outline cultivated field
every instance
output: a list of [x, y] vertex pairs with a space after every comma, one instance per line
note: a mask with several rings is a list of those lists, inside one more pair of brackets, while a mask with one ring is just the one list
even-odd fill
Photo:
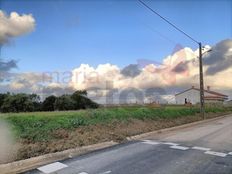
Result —
[[[11, 113], [1, 114], [1, 118], [7, 121], [13, 130], [16, 141], [15, 148], [18, 152], [15, 154], [14, 159], [9, 159], [10, 161], [15, 160], [23, 159], [47, 153], [59, 151], [80, 146], [112, 140], [121, 142], [126, 140], [126, 137], [146, 132], [160, 129], [200, 120], [202, 119], [199, 114], [199, 108], [192, 107], [178, 106], [155, 107], [149, 106], [127, 106], [123, 107], [100, 108], [96, 109], [75, 111], [55, 112], [44, 112], [22, 113]], [[232, 109], [220, 107], [221, 108], [206, 108], [207, 118], [215, 117], [226, 113], [230, 113]]]

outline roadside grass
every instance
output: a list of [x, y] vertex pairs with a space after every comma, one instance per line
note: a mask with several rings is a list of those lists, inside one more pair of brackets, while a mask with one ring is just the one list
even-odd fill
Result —
[[[172, 107], [174, 106], [160, 108], [142, 107], [128, 107], [109, 108], [105, 108], [86, 110], [75, 111], [53, 112], [45, 112], [23, 113], [12, 113], [2, 114], [2, 117], [10, 123], [17, 139], [24, 139], [31, 143], [38, 142], [47, 142], [57, 138], [53, 136], [53, 131], [63, 129], [71, 131], [79, 127], [92, 125], [103, 124], [111, 124], [115, 122], [128, 122], [133, 119], [140, 120], [150, 120], [171, 119], [175, 119], [181, 117], [191, 116], [199, 113], [199, 109], [194, 107], [191, 108], [187, 107]], [[216, 113], [220, 112], [231, 111], [231, 108], [206, 108], [206, 113]]]
[[[51, 112], [12, 113], [0, 114], [0, 119], [6, 120], [12, 128], [16, 140], [15, 145], [12, 149], [12, 156], [7, 162], [24, 159], [37, 156], [48, 153], [52, 153], [78, 147], [112, 140], [119, 142], [126, 141], [126, 137], [161, 129], [180, 125], [196, 121], [203, 120], [199, 113], [199, 108], [195, 107], [177, 106], [161, 106], [157, 107], [147, 106], [122, 106], [120, 107], [115, 107], [73, 111]], [[206, 117], [211, 118], [219, 116], [227, 113], [231, 113], [232, 108], [214, 107], [206, 107]]]

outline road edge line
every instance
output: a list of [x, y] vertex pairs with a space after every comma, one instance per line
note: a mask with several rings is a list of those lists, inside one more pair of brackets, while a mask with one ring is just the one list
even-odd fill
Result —
[[[0, 164], [0, 170], [2, 174], [12, 174], [24, 172], [34, 169], [47, 164], [66, 159], [80, 155], [90, 152], [103, 149], [109, 147], [119, 144], [119, 143], [112, 141], [107, 141], [109, 142], [105, 142], [76, 148], [70, 149], [64, 151], [53, 153], [51, 153], [27, 159], [5, 164]], [[189, 127], [199, 124], [203, 124], [209, 122], [221, 119], [232, 115], [230, 114], [225, 114], [227, 115], [220, 116], [213, 118], [198, 121], [184, 124], [179, 126], [172, 127], [158, 130], [137, 135], [125, 138], [129, 141], [138, 140], [143, 140], [147, 137], [158, 134]]]
[[105, 142], [92, 145], [86, 146], [70, 149], [64, 151], [53, 153], [43, 155], [23, 160], [17, 161], [10, 163], [5, 164], [1, 164], [0, 167], [1, 174], [12, 174], [24, 172], [34, 169], [47, 164], [66, 159], [87, 153], [88, 152], [99, 150], [119, 144], [117, 142], [109, 141], [110, 142]]
[[186, 128], [200, 124], [202, 124], [214, 121], [227, 117], [231, 116], [231, 114], [227, 114], [225, 115], [219, 116], [214, 118], [210, 118], [205, 120], [196, 121], [184, 124], [177, 126], [161, 129], [145, 133], [143, 133], [141, 134], [128, 137], [127, 138], [128, 141], [135, 140], [143, 140], [148, 138], [149, 137], [154, 135], [168, 132], [181, 129]]

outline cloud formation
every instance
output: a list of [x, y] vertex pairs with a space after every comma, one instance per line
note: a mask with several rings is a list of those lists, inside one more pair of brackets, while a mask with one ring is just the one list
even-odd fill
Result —
[[224, 71], [228, 69], [232, 66], [232, 40], [230, 39], [226, 39], [228, 40], [224, 40], [218, 43], [213, 47], [212, 46], [212, 51], [208, 53], [208, 54], [204, 59], [204, 64], [207, 65], [208, 65], [208, 69], [206, 71], [206, 75], [214, 75], [222, 71]]
[[[160, 64], [151, 60], [139, 59], [137, 64], [132, 64], [127, 66], [121, 70], [118, 66], [109, 64], [102, 64], [95, 68], [83, 63], [80, 67], [73, 70], [73, 75], [71, 85], [76, 89], [89, 89], [93, 88], [108, 89], [122, 89], [133, 88], [144, 89], [162, 87], [188, 87], [199, 84], [199, 67], [198, 54], [199, 50], [193, 50], [190, 48], [180, 48], [175, 52], [168, 56]], [[232, 71], [231, 67], [232, 63], [231, 53], [232, 49], [232, 42], [231, 38], [226, 40], [222, 41], [212, 47], [212, 52], [204, 58], [205, 84], [211, 86], [216, 89], [226, 89], [231, 88], [232, 82], [231, 78], [222, 82], [223, 77], [227, 77]], [[211, 49], [207, 44], [204, 51]], [[213, 71], [215, 76], [208, 76], [212, 75]]]
[[136, 64], [131, 64], [125, 67], [121, 70], [121, 74], [122, 74], [127, 77], [134, 77], [138, 76], [141, 72], [141, 70], [140, 70], [138, 65]]
[[[192, 57], [196, 56], [194, 52], [189, 48], [184, 48], [169, 56], [165, 58], [163, 62], [159, 64], [145, 59], [140, 59], [137, 64], [132, 64], [127, 66], [121, 70], [118, 66], [109, 64], [103, 64], [99, 65], [95, 68], [87, 64], [83, 64], [79, 67], [73, 70], [72, 81], [70, 85], [77, 89], [89, 89], [93, 88], [108, 89], [121, 89], [132, 88], [145, 89], [157, 87], [163, 87], [167, 86], [176, 85], [178, 79], [190, 76], [189, 70], [190, 66], [194, 66], [194, 62], [192, 61]], [[182, 64], [184, 65], [182, 68]]]
[[[128, 95], [136, 89], [143, 93], [144, 97], [149, 100], [150, 99], [156, 97], [157, 91], [162, 95], [166, 95], [171, 101], [170, 89], [175, 89], [174, 91], [178, 91], [177, 89], [184, 89], [193, 86], [198, 86], [199, 82], [199, 69], [198, 54], [199, 50], [193, 50], [190, 48], [182, 48], [167, 56], [162, 62], [158, 63], [151, 60], [141, 59], [138, 60], [137, 64], [132, 64], [120, 69], [117, 65], [113, 65], [108, 63], [98, 65], [96, 68], [87, 64], [82, 64], [68, 73], [63, 74], [55, 73], [56, 77], [52, 76], [53, 73], [30, 73], [18, 74], [4, 89], [12, 91], [35, 92], [45, 96], [53, 94], [54, 95], [61, 95], [65, 93], [71, 93], [75, 90], [80, 90], [87, 89], [91, 97], [97, 100], [102, 101], [101, 97], [109, 98], [109, 102], [112, 102], [109, 96], [117, 96], [119, 100], [123, 98], [122, 94]], [[230, 65], [231, 57], [231, 44], [232, 40], [223, 40], [211, 48], [218, 54], [216, 54], [212, 51], [210, 54], [204, 57], [205, 86], [210, 86], [215, 90], [231, 90], [232, 82], [231, 73], [232, 75], [232, 68], [229, 66], [224, 66], [225, 62]], [[216, 73], [213, 75], [208, 75], [212, 68]], [[215, 70], [214, 68], [217, 64], [220, 68]], [[66, 81], [67, 77], [69, 77], [70, 81]], [[210, 45], [205, 48], [210, 49]], [[56, 79], [60, 79], [57, 82]], [[159, 89], [165, 89], [163, 91]]]
[[0, 58], [0, 82], [5, 81], [3, 80], [8, 80], [10, 78], [11, 74], [9, 73], [10, 71], [11, 70], [15, 68], [17, 68], [17, 62], [14, 60], [12, 60], [6, 61]]
[[19, 14], [15, 12], [11, 12], [9, 16], [6, 14], [1, 10], [0, 11], [0, 45], [2, 45], [8, 42], [11, 38], [19, 36], [30, 32], [33, 31], [33, 30], [35, 26], [35, 20], [31, 14], [27, 14], [19, 15]]
[[[11, 12], [9, 16], [1, 10], [0, 11], [0, 48], [10, 40], [11, 38], [19, 36], [30, 32], [34, 29], [35, 25], [35, 20], [32, 16], [31, 14], [25, 15], [27, 14], [19, 15], [19, 14], [15, 12]], [[7, 81], [11, 80], [12, 76], [14, 76], [15, 75], [9, 72], [13, 69], [17, 67], [17, 61], [13, 60], [3, 60], [0, 56], [0, 82]]]

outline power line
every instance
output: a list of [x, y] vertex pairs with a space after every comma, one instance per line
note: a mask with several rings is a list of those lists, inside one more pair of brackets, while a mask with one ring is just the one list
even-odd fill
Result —
[[194, 42], [198, 44], [199, 48], [199, 71], [200, 79], [199, 77], [200, 81], [200, 111], [203, 118], [205, 119], [205, 114], [203, 113], [205, 113], [204, 90], [204, 83], [203, 70], [202, 53], [202, 44], [186, 33], [179, 28], [168, 20], [162, 16], [150, 7], [141, 0], [138, 0], [141, 4], [158, 16], [170, 25], [183, 34]]
[[147, 8], [155, 14], [161, 18], [176, 29], [177, 30], [183, 34], [196, 43], [199, 44], [199, 42], [189, 35], [182, 30], [178, 27], [162, 16], [157, 12], [154, 10], [141, 0], [138, 0], [141, 4]]
[[0, 43], [0, 58], [1, 58], [2, 46]]

